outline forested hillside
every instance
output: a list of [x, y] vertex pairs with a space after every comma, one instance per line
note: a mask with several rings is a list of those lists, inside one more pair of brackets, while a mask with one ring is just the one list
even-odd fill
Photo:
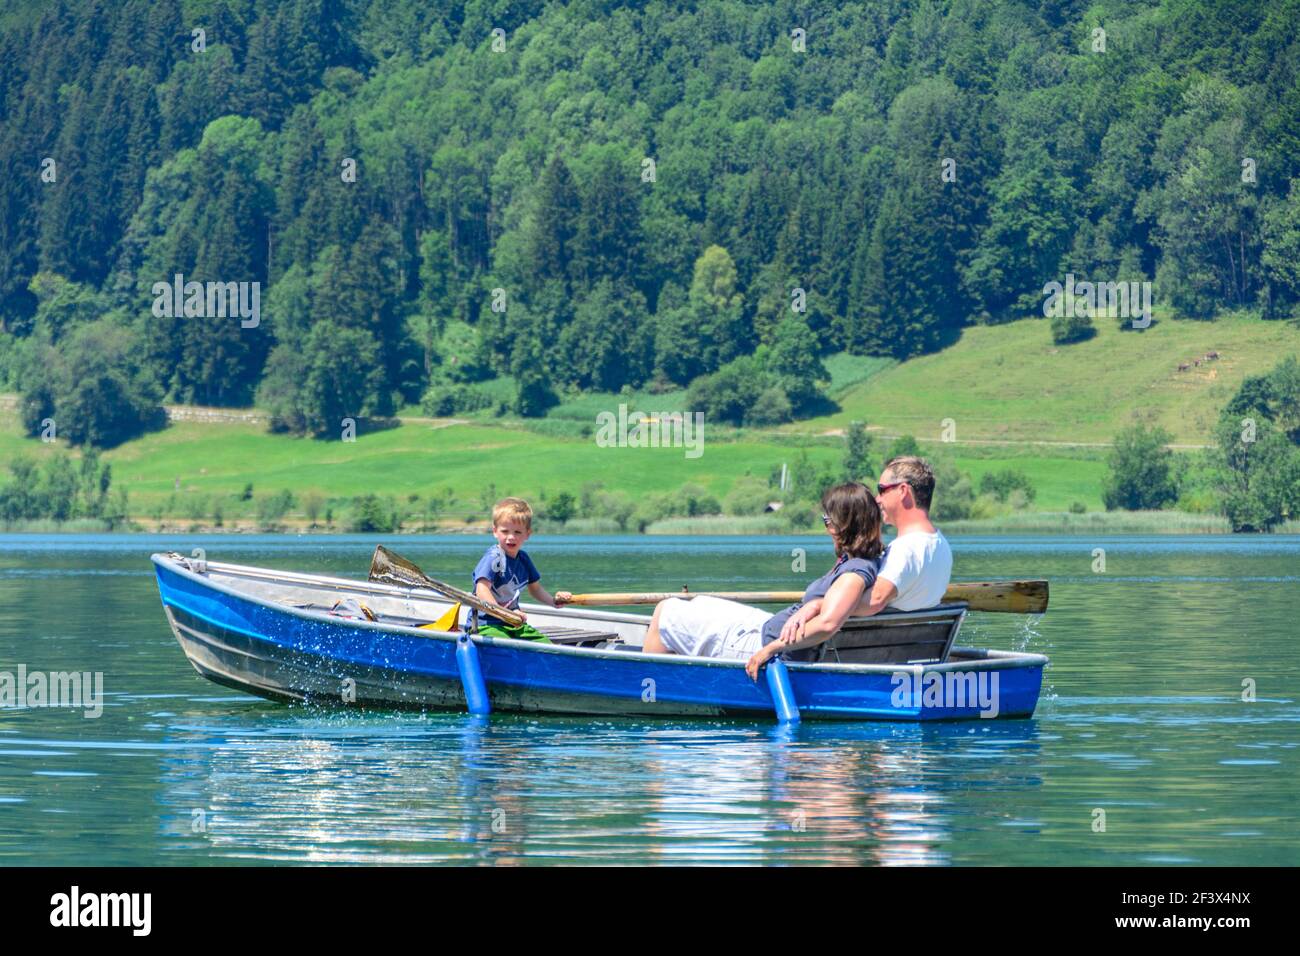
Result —
[[[1203, 319], [1246, 308], [1265, 321], [1291, 318], [1300, 298], [1300, 0], [1261, 4], [1199, 0], [1052, 2], [873, 0], [869, 2], [417, 2], [413, 0], [65, 0], [8, 6], [0, 29], [0, 372], [34, 434], [48, 418], [72, 441], [108, 445], [157, 424], [158, 401], [266, 406], [278, 428], [337, 437], [342, 418], [386, 414], [411, 401], [454, 406], [464, 382], [509, 376], [517, 413], [538, 415], [566, 393], [693, 384], [692, 399], [736, 421], [762, 424], [825, 411], [820, 356], [838, 351], [906, 358], [949, 345], [963, 326], [1043, 314], [1043, 285], [1071, 274], [1096, 281], [1151, 280], [1160, 315]], [[182, 282], [259, 284], [255, 319], [180, 311], [154, 286]]]

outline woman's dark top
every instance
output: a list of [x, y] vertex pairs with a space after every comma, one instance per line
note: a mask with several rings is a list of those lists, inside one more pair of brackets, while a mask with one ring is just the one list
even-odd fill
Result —
[[[763, 628], [763, 645], [768, 644], [778, 639], [787, 620], [806, 603], [814, 599], [825, 597], [834, 581], [845, 573], [855, 573], [862, 577], [868, 594], [875, 581], [880, 565], [880, 559], [849, 558], [841, 557], [830, 571], [810, 584], [804, 593], [803, 600], [776, 614], [766, 622]], [[787, 659], [799, 661], [813, 661], [820, 650], [819, 646], [786, 652]]]

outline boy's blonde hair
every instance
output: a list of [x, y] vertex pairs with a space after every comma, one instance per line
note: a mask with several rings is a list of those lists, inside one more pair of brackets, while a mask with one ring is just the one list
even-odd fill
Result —
[[532, 509], [525, 500], [515, 497], [506, 497], [497, 502], [492, 511], [492, 523], [494, 528], [499, 527], [504, 520], [516, 519], [522, 522], [527, 530], [531, 531], [531, 524], [533, 513]]

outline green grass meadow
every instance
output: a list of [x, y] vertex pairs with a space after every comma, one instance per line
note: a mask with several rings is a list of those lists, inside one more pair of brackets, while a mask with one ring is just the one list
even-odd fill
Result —
[[[688, 410], [686, 390], [590, 394], [562, 401], [545, 420], [513, 421], [477, 415], [454, 421], [409, 420], [394, 428], [368, 431], [363, 423], [355, 441], [326, 441], [269, 434], [262, 425], [180, 422], [106, 452], [116, 486], [126, 488], [134, 516], [174, 509], [183, 513], [188, 496], [236, 496], [251, 483], [258, 498], [282, 489], [340, 502], [369, 493], [440, 498], [449, 514], [483, 515], [488, 499], [509, 493], [534, 498], [566, 491], [575, 494], [589, 481], [636, 496], [674, 491], [689, 481], [720, 498], [745, 474], [765, 479], [804, 450], [815, 463], [837, 463], [843, 454], [839, 431], [851, 420], [865, 421], [874, 439], [872, 457], [879, 463], [898, 434], [913, 434], [927, 453], [945, 456], [978, 484], [985, 473], [1011, 468], [1025, 472], [1037, 491], [1031, 513], [1066, 513], [1073, 505], [1100, 512], [1107, 442], [1139, 413], [1165, 427], [1179, 444], [1206, 444], [1219, 411], [1247, 375], [1264, 373], [1285, 355], [1300, 352], [1300, 333], [1294, 324], [1230, 315], [1213, 322], [1158, 320], [1154, 325], [1143, 332], [1119, 329], [1117, 321], [1097, 319], [1094, 339], [1067, 346], [1053, 346], [1047, 322], [1035, 319], [966, 329], [960, 341], [942, 352], [905, 361], [838, 354], [825, 359], [839, 413], [771, 429], [706, 428], [703, 455], [688, 459], [685, 448], [599, 448], [591, 434], [597, 415], [626, 403], [631, 411]], [[12, 412], [0, 424], [0, 469], [21, 452], [39, 459], [66, 445], [24, 437]], [[1180, 372], [1176, 366], [1213, 349], [1222, 359]], [[953, 419], [956, 442], [940, 441], [943, 419]]]
[[[721, 498], [738, 478], [748, 474], [764, 478], [799, 453], [789, 443], [748, 437], [732, 441], [710, 441], [706, 429], [702, 455], [691, 460], [682, 448], [602, 448], [592, 439], [553, 438], [522, 428], [477, 423], [442, 426], [416, 422], [370, 433], [361, 428], [354, 442], [312, 440], [269, 434], [257, 425], [180, 422], [103, 454], [113, 467], [114, 485], [128, 489], [132, 513], [145, 513], [172, 495], [236, 495], [250, 482], [259, 496], [284, 488], [299, 496], [313, 491], [330, 500], [371, 493], [449, 497], [460, 507], [479, 507], [489, 491], [533, 497], [578, 489], [589, 481], [635, 495], [672, 491], [691, 481]], [[1063, 511], [1076, 501], [1098, 509], [1103, 460], [1018, 454], [989, 457], [997, 449], [944, 446], [957, 466], [978, 481], [985, 472], [1013, 466], [1027, 473], [1039, 491], [1034, 508]], [[35, 457], [50, 454], [57, 445], [23, 437], [14, 421], [0, 427], [0, 464], [21, 452]], [[836, 442], [824, 440], [806, 447], [810, 460], [831, 464], [842, 457]], [[887, 449], [877, 441], [876, 458]]]
[[[879, 369], [833, 396], [842, 407], [838, 413], [790, 425], [787, 429], [831, 430], [858, 419], [889, 433], [940, 438], [944, 419], [953, 419], [956, 439], [1060, 442], [1107, 442], [1139, 412], [1166, 429], [1177, 443], [1206, 444], [1219, 412], [1248, 375], [1265, 373], [1286, 355], [1300, 353], [1300, 331], [1293, 322], [1265, 321], [1244, 315], [1226, 315], [1212, 322], [1162, 320], [1157, 309], [1155, 322], [1146, 330], [1120, 329], [1118, 320], [1094, 318], [1097, 334], [1091, 340], [1062, 346], [1053, 345], [1047, 320], [1027, 319], [1002, 325], [968, 327], [957, 344], [940, 352]], [[1178, 367], [1212, 351], [1220, 352], [1221, 359], [1179, 373]]]

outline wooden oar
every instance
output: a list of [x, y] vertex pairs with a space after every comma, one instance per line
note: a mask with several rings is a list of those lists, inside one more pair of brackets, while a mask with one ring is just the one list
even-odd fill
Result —
[[380, 544], [375, 548], [368, 580], [403, 587], [413, 587], [431, 590], [515, 626], [525, 623], [525, 619], [517, 613], [483, 601], [475, 595], [431, 578], [412, 562], [400, 556]]
[[[1044, 580], [1032, 581], [970, 582], [951, 584], [945, 593], [942, 603], [967, 602], [971, 610], [996, 612], [1040, 614], [1046, 612], [1048, 601], [1048, 582]], [[624, 592], [576, 594], [569, 603], [576, 605], [603, 606], [654, 604], [669, 598], [687, 598], [699, 596], [708, 596], [747, 603], [793, 603], [802, 600], [803, 593], [794, 591], [740, 592], [683, 592], [640, 593]]]
[[1049, 587], [1047, 580], [1029, 580], [1025, 581], [980, 582], [963, 582], [950, 584], [944, 595], [943, 603], [966, 602], [972, 610], [1012, 613], [1043, 614], [1048, 609]]

